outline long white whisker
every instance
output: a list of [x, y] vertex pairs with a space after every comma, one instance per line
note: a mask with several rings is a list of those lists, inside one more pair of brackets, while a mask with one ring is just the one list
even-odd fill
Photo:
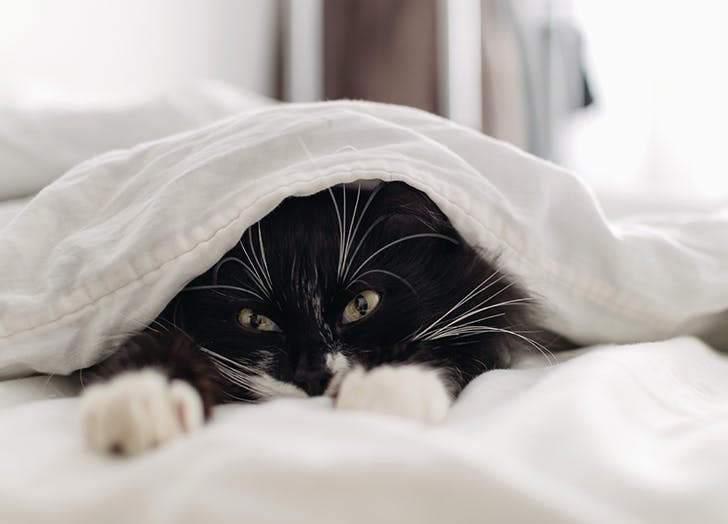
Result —
[[237, 291], [246, 293], [251, 295], [263, 301], [266, 299], [261, 295], [249, 289], [236, 286], [228, 285], [203, 285], [201, 286], [192, 286], [183, 288], [181, 292], [189, 291], [204, 290], [210, 290], [225, 289]]
[[204, 347], [200, 347], [201, 351], [209, 355], [216, 368], [234, 384], [247, 390], [259, 396], [263, 396], [256, 386], [252, 378], [260, 373], [257, 370], [240, 362], [230, 359], [219, 354]]
[[424, 329], [414, 334], [412, 340], [417, 340], [419, 339], [433, 329], [444, 319], [459, 307], [467, 302], [473, 296], [482, 290], [483, 291], [503, 278], [506, 275], [502, 275], [491, 284], [484, 288], [483, 288], [490, 280], [492, 278], [498, 274], [498, 271], [495, 271], [475, 287], [464, 297], [441, 316]]
[[[540, 352], [544, 357], [549, 365], [554, 365], [556, 359], [552, 352], [538, 342], [517, 332], [502, 328], [489, 327], [483, 326], [472, 326], [469, 328], [465, 328], [467, 331], [467, 335], [473, 335], [491, 332], [497, 332], [512, 335], [526, 342]], [[445, 338], [444, 334], [434, 338]]]
[[451, 336], [463, 333], [473, 332], [475, 330], [482, 328], [490, 329], [490, 326], [479, 326], [478, 323], [492, 319], [506, 316], [506, 312], [502, 312], [496, 314], [478, 318], [465, 323], [450, 327], [446, 329], [444, 328], [435, 333], [433, 333], [424, 339], [423, 340], [428, 341]]
[[368, 270], [362, 273], [358, 276], [357, 280], [360, 280], [368, 274], [375, 273], [379, 273], [387, 275], [398, 280], [408, 287], [415, 296], [419, 297], [419, 293], [415, 289], [405, 278], [395, 273], [386, 270], [378, 269], [371, 269], [373, 270]]
[[245, 266], [244, 262], [236, 257], [230, 256], [232, 257], [224, 257], [217, 263], [213, 269], [212, 280], [214, 284], [217, 284], [220, 270], [225, 263], [229, 261], [235, 261]]
[[252, 256], [255, 262], [256, 273], [258, 274], [259, 279], [263, 282], [266, 287], [264, 291], [266, 296], [270, 299], [272, 295], [271, 290], [267, 283], [263, 278], [263, 268], [261, 263], [255, 250], [253, 242], [253, 231], [251, 226], [250, 234], [248, 236], [248, 242], [251, 250]]
[[294, 281], [295, 270], [297, 262], [297, 254], [298, 253], [294, 252], [292, 261], [291, 265], [290, 276], [291, 285]]
[[[446, 329], [451, 326], [474, 315], [493, 308], [505, 305], [509, 305], [513, 303], [512, 301], [507, 301], [495, 304], [488, 305], [483, 307], [478, 307], [487, 303], [501, 293], [513, 285], [513, 283], [509, 283], [497, 292], [493, 294], [483, 301], [482, 301], [477, 305], [452, 320], [448, 324], [438, 329], [441, 330]], [[438, 330], [433, 333], [436, 334]]]
[[222, 355], [203, 346], [199, 346], [199, 349], [203, 352], [215, 358], [225, 362], [229, 365], [237, 369], [245, 371], [250, 371], [255, 369], [243, 363]]
[[437, 238], [451, 242], [457, 245], [458, 241], [451, 237], [445, 235], [434, 233], [422, 233], [418, 234], [408, 235], [393, 241], [378, 249], [363, 262], [355, 271], [351, 278], [356, 278], [361, 270], [368, 262], [381, 253], [393, 246], [406, 241], [421, 238]]
[[261, 256], [263, 263], [263, 275], [267, 278], [268, 286], [272, 293], [273, 286], [272, 281], [268, 267], [266, 258], [264, 245], [262, 235], [261, 225], [258, 221], [258, 237], [261, 254]]
[[506, 316], [505, 312], [498, 315], [475, 319], [464, 323], [459, 323], [466, 318], [484, 311], [498, 307], [503, 307], [524, 302], [530, 301], [530, 299], [525, 298], [523, 299], [516, 299], [486, 306], [473, 311], [472, 314], [462, 315], [449, 324], [432, 332], [430, 335], [434, 336], [451, 327], [451, 326], [455, 328], [464, 327], [498, 316]]
[[[243, 266], [243, 267], [251, 276], [255, 276], [252, 274], [254, 273], [252, 268], [242, 260], [233, 256], [223, 258], [223, 259], [218, 262], [213, 271], [213, 282], [217, 284], [219, 272], [224, 264], [231, 261], [235, 262]], [[255, 285], [258, 285], [257, 281]]]
[[346, 188], [342, 183], [341, 187], [342, 197], [342, 222], [343, 226], [342, 229], [343, 235], [340, 241], [341, 252], [340, 265], [337, 271], [337, 278], [340, 279], [341, 277], [341, 273], [343, 270], [345, 259], [346, 244], [348, 243], [347, 234], [347, 218], [346, 205], [347, 207]]
[[241, 260], [241, 262], [250, 276], [261, 291], [261, 292], [265, 293], [265, 288], [261, 279], [256, 269], [248, 252], [241, 239], [239, 242], [239, 245], [249, 263], [247, 264]]
[[[253, 262], [253, 260], [241, 240], [239, 244], [243, 252], [249, 263], [249, 265], [245, 265], [246, 269], [256, 285], [260, 291], [270, 299], [270, 296], [264, 283], [262, 278], [259, 273], [257, 268]], [[248, 237], [252, 250], [252, 240], [250, 240], [252, 234], [250, 231]]]
[[344, 270], [343, 278], [345, 279], [348, 278], [348, 274], [352, 264], [354, 261], [359, 250], [366, 239], [374, 228], [388, 217], [382, 216], [374, 220], [374, 222], [370, 225], [362, 236], [353, 252], [349, 261], [347, 265]]
[[[193, 337], [184, 329], [176, 323], [167, 319], [162, 319], [165, 321], [161, 323], [158, 319], [154, 319], [147, 327], [148, 329], [153, 323], [168, 333], [171, 333], [169, 326], [165, 325], [165, 322], [181, 333], [190, 341], [194, 342]], [[160, 333], [159, 330], [155, 332]]]
[[[352, 214], [351, 220], [349, 224], [349, 229], [346, 235], [346, 241], [344, 247], [344, 251], [342, 263], [342, 271], [347, 265], [348, 257], [352, 242], [356, 233], [356, 229], [354, 227], [354, 223], [356, 219], [359, 201], [360, 200], [361, 184], [358, 184], [357, 192]], [[341, 279], [345, 278], [345, 274], [342, 274]]]
[[344, 249], [344, 233], [342, 219], [338, 204], [331, 188], [328, 188], [328, 192], [330, 196], [336, 213], [338, 225], [339, 235], [339, 254], [337, 272], [337, 277], [340, 281], [342, 274], [343, 257]]
[[[381, 184], [373, 190], [362, 209], [361, 213], [358, 219], [351, 236], [352, 242], [356, 235], [367, 210], [377, 194], [380, 192], [384, 185], [385, 184]], [[357, 245], [346, 265], [342, 279], [346, 280], [348, 272], [361, 245], [375, 225], [381, 222], [386, 217], [380, 217], [369, 227]]]
[[244, 374], [232, 369], [223, 363], [218, 361], [213, 357], [213, 365], [215, 365], [216, 369], [235, 385], [244, 389], [246, 389], [258, 395], [258, 393], [252, 380]]

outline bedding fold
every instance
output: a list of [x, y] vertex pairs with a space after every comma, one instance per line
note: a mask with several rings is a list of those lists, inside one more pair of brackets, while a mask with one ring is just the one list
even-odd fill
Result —
[[0, 313], [0, 377], [16, 376], [33, 372], [68, 373], [96, 362], [110, 350], [109, 343], [145, 326], [189, 280], [208, 269], [236, 242], [244, 230], [289, 196], [310, 194], [340, 183], [401, 180], [427, 193], [469, 242], [488, 257], [496, 257], [505, 269], [541, 300], [544, 326], [581, 344], [656, 340], [680, 334], [725, 329], [728, 294], [728, 215], [675, 218], [660, 224], [612, 223], [606, 220], [593, 194], [575, 175], [503, 143], [418, 110], [364, 102], [327, 102], [255, 109], [188, 132], [95, 157], [76, 166], [35, 196], [0, 233]]

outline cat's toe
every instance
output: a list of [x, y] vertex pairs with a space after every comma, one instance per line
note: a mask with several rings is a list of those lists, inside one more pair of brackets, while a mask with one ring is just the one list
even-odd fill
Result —
[[452, 398], [438, 372], [427, 367], [416, 365], [401, 365], [397, 366], [380, 366], [367, 372], [360, 368], [353, 369], [343, 380], [335, 404], [337, 409], [370, 411], [401, 416], [428, 423], [438, 423], [444, 419], [452, 402]]
[[168, 441], [203, 424], [204, 420], [202, 399], [192, 386], [180, 380], [169, 380], [157, 371], [148, 369], [120, 375], [108, 382], [89, 387], [81, 397], [80, 419], [83, 435], [91, 447], [100, 452], [125, 455], [133, 455]]

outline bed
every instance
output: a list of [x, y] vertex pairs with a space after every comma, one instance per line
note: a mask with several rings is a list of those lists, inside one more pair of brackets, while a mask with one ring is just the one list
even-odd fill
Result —
[[[550, 320], [585, 347], [558, 355], [558, 362], [552, 363], [525, 353], [514, 369], [488, 372], [470, 384], [441, 425], [431, 426], [380, 414], [334, 411], [327, 398], [281, 399], [258, 405], [228, 405], [215, 408], [213, 423], [163, 448], [127, 460], [93, 453], [85, 446], [77, 426], [78, 378], [62, 375], [91, 361], [97, 348], [75, 353], [66, 342], [61, 355], [49, 355], [48, 344], [37, 338], [16, 338], [17, 344], [0, 346], [0, 365], [7, 379], [0, 383], [0, 521], [5, 523], [62, 522], [254, 522], [259, 523], [364, 522], [529, 522], [552, 523], [721, 522], [728, 518], [728, 452], [728, 359], [716, 351], [726, 322], [726, 271], [720, 251], [704, 248], [724, 237], [726, 216], [645, 221], [609, 227], [618, 243], [611, 259], [599, 266], [587, 257], [581, 262], [592, 274], [624, 269], [625, 290], [659, 307], [661, 317], [642, 323], [625, 320], [623, 310], [640, 309], [627, 301], [597, 308], [593, 297], [604, 296], [604, 289], [590, 289], [588, 312], [571, 283], [535, 282], [535, 270], [505, 250], [503, 257], [513, 256], [513, 270], [551, 298], [556, 312]], [[516, 198], [543, 199], [538, 189], [576, 192], [585, 209], [573, 211], [582, 224], [605, 224], [587, 189], [554, 167], [542, 164], [533, 174], [534, 193]], [[628, 253], [653, 253], [650, 264], [664, 264], [657, 255], [678, 246], [680, 254], [702, 260], [678, 287], [670, 275], [644, 274], [643, 289], [636, 293], [630, 280], [645, 272]], [[14, 227], [39, 204], [15, 198], [0, 204], [0, 238]], [[181, 262], [179, 279], [156, 284], [152, 301], [160, 302], [208, 260]], [[8, 328], [34, 319], [13, 317], [7, 291], [0, 301]], [[493, 175], [491, 191], [513, 195], [513, 178]], [[74, 335], [80, 341], [109, 332], [111, 324], [93, 324], [84, 336]], [[530, 165], [537, 160], [497, 144], [496, 151]], [[697, 298], [685, 292], [694, 281], [711, 289]], [[343, 108], [347, 119], [354, 113], [384, 111], [355, 105]], [[544, 217], [503, 208], [524, 223]], [[686, 240], [693, 231], [708, 224], [713, 235]], [[180, 124], [175, 140], [189, 140], [188, 123]], [[314, 143], [308, 143], [304, 161], [318, 158]], [[259, 216], [276, 203], [272, 199], [254, 210]], [[429, 121], [423, 133], [450, 125]], [[135, 156], [160, 145], [132, 148]], [[467, 220], [446, 209], [465, 230]], [[676, 257], [673, 264], [659, 266], [674, 269], [686, 260]], [[41, 177], [43, 185], [53, 179], [53, 169]], [[6, 259], [10, 278], [18, 264]], [[412, 184], [429, 182], [423, 178], [408, 178]], [[52, 188], [42, 193], [46, 199], [55, 197]], [[574, 229], [574, 235], [600, 231]], [[331, 178], [315, 184], [348, 181]], [[567, 222], [559, 230], [569, 238]], [[442, 192], [439, 205], [447, 208]], [[619, 343], [592, 343], [609, 339]], [[331, 112], [324, 119], [335, 123]]]

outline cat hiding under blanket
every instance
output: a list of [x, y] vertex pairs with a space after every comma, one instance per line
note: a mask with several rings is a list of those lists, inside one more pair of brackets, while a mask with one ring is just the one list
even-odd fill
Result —
[[107, 359], [82, 373], [87, 385], [81, 404], [82, 429], [91, 447], [103, 452], [134, 454], [164, 442], [203, 424], [216, 404], [235, 401], [255, 402], [275, 397], [330, 396], [336, 409], [366, 410], [399, 415], [430, 423], [442, 421], [454, 399], [473, 378], [488, 370], [509, 367], [514, 353], [525, 348], [548, 354], [535, 318], [537, 304], [514, 280], [466, 243], [435, 204], [424, 194], [403, 183], [390, 182], [366, 189], [360, 185], [338, 186], [309, 196], [287, 198], [270, 214], [246, 230], [238, 243], [213, 267], [187, 285], [148, 328], [130, 338]]

